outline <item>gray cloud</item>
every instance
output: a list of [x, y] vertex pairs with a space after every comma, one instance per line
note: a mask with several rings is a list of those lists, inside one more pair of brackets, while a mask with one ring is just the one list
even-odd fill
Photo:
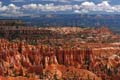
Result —
[[25, 2], [25, 0], [11, 0], [11, 2]]
[[95, 12], [99, 11], [110, 12], [119, 12], [120, 7], [119, 9], [120, 6], [112, 6], [107, 2], [109, 1], [103, 1], [102, 3], [96, 4], [92, 2], [86, 2], [88, 1], [84, 2], [79, 5], [78, 4], [74, 5], [54, 5], [53, 3], [49, 4], [41, 5], [43, 4], [33, 4], [23, 5], [23, 7], [22, 8], [26, 10], [32, 9], [30, 10], [34, 9], [32, 10], [47, 11], [45, 12], [50, 11], [72, 11], [79, 12], [77, 11], [81, 12], [79, 11], [83, 12], [86, 11], [84, 12], [89, 12], [89, 11], [93, 12], [97, 11]]
[[[83, 1], [85, 2], [80, 3], [82, 4], [77, 4], [71, 5], [73, 4], [59, 5], [55, 5], [54, 3], [46, 4], [38, 4], [40, 3], [36, 4], [34, 3], [23, 5], [20, 7], [19, 7], [14, 4], [10, 4], [6, 6], [1, 3], [3, 2], [0, 2], [0, 14], [1, 12], [0, 16], [1, 15], [7, 16], [5, 15], [14, 16], [20, 16], [29, 15], [33, 15], [40, 14], [42, 12], [47, 12], [45, 13], [49, 12], [47, 13], [52, 12], [59, 12], [57, 11], [61, 12], [65, 12], [68, 11], [72, 13], [82, 13], [97, 12], [112, 12], [110, 13], [116, 12], [120, 12], [120, 5], [110, 5], [108, 1], [103, 1], [100, 3], [96, 4], [93, 2]], [[69, 1], [67, 0], [62, 0], [65, 1]], [[56, 1], [58, 0], [53, 0]], [[77, 0], [75, 0], [77, 1], [79, 0]], [[83, 0], [80, 0], [81, 1]]]

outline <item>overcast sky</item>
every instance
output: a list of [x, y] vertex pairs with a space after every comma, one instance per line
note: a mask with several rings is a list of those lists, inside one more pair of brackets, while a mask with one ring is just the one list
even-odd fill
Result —
[[86, 13], [90, 14], [88, 13], [120, 13], [120, 0], [0, 0], [0, 15], [3, 16], [21, 16], [34, 15], [38, 15], [42, 13], [75, 13], [79, 14], [83, 13], [82, 14]]

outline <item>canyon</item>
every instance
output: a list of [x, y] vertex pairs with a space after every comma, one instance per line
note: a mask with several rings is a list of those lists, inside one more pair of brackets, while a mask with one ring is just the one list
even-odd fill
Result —
[[[120, 39], [119, 35], [114, 34], [114, 33], [107, 28], [106, 27], [98, 28], [75, 28], [77, 27], [69, 28], [70, 27], [62, 28], [55, 28], [51, 27], [53, 28], [23, 28], [10, 28], [12, 29], [5, 28], [0, 31], [1, 35], [2, 33], [2, 37], [0, 40], [0, 75], [1, 75], [0, 79], [5, 80], [14, 80], [18, 79], [27, 80], [119, 80], [120, 78], [120, 44], [119, 39]], [[17, 38], [12, 39], [12, 37], [10, 40], [11, 34], [15, 34], [15, 30], [20, 32], [17, 37]], [[35, 38], [32, 36], [37, 35], [43, 36], [41, 37], [43, 38], [39, 37]], [[36, 44], [31, 44], [29, 43], [34, 43], [32, 42], [36, 42]]]

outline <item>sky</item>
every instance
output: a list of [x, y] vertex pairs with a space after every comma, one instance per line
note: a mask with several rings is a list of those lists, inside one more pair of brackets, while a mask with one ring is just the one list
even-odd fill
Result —
[[95, 13], [99, 14], [100, 13], [119, 13], [120, 15], [120, 0], [0, 0], [0, 16], [35, 16], [46, 13], [55, 13], [60, 14], [58, 13], [72, 14], [70, 13], [75, 14], [80, 14], [89, 13], [87, 14]]

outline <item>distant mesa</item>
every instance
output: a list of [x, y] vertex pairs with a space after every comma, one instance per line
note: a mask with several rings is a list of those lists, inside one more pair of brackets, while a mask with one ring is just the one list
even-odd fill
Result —
[[0, 19], [0, 26], [21, 26], [25, 24], [24, 22], [18, 19]]

